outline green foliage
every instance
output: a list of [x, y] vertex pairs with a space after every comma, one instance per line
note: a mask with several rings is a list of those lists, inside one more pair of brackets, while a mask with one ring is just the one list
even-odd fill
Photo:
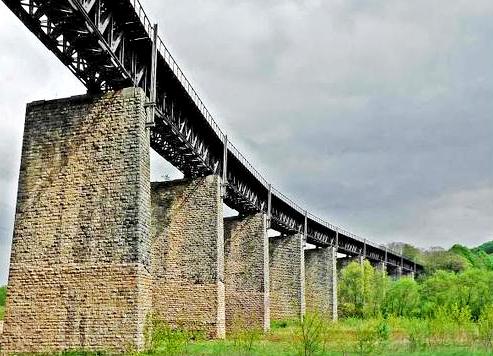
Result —
[[493, 352], [493, 305], [489, 305], [483, 309], [478, 322], [479, 339], [486, 349]]
[[487, 254], [493, 254], [493, 241], [489, 241], [473, 249], [474, 252], [478, 252], [481, 251], [486, 253]]
[[232, 336], [234, 343], [235, 348], [240, 355], [249, 355], [254, 349], [254, 347], [262, 337], [263, 331], [257, 328], [246, 327], [239, 330], [237, 330]]
[[493, 270], [493, 261], [492, 257], [488, 255], [488, 253], [481, 249], [475, 249], [471, 250], [464, 246], [456, 244], [449, 251], [453, 253], [466, 259], [471, 267], [479, 269]]
[[0, 286], [0, 307], [1, 307], [5, 306], [6, 302], [7, 291], [7, 287], [6, 286], [2, 286], [1, 288]]
[[[388, 283], [386, 275], [376, 271], [366, 259], [361, 265], [359, 262], [351, 262], [342, 270], [338, 285], [339, 290], [338, 294], [340, 309], [340, 313], [342, 317], [366, 317], [379, 315], [380, 311], [380, 304], [384, 298], [386, 287]], [[374, 288], [378, 286], [381, 288]]]
[[411, 278], [403, 277], [392, 282], [384, 300], [383, 309], [386, 314], [403, 317], [409, 317], [419, 315], [420, 299], [419, 286], [415, 280]]
[[316, 313], [310, 312], [305, 315], [303, 319], [299, 324], [298, 338], [299, 342], [298, 349], [298, 354], [301, 356], [313, 356], [318, 354], [323, 351], [323, 347], [324, 335], [327, 330], [327, 326], [326, 322], [322, 317], [322, 316]]
[[442, 249], [433, 249], [425, 252], [424, 251], [423, 258], [425, 269], [429, 274], [433, 273], [437, 271], [442, 270], [456, 272], [461, 272], [465, 270], [471, 266], [469, 262], [466, 258], [451, 251], [447, 251]]
[[147, 321], [146, 332], [146, 347], [149, 351], [152, 350], [162, 355], [167, 355], [171, 356], [180, 355], [184, 355], [189, 342], [194, 339], [194, 335], [189, 332], [175, 328], [173, 328], [161, 320], [155, 319], [152, 317]]
[[388, 345], [391, 333], [391, 328], [387, 321], [383, 319], [376, 319], [368, 322], [362, 321], [358, 324], [356, 329], [357, 351], [360, 354], [368, 354], [376, 352], [381, 354]]
[[409, 320], [406, 326], [406, 330], [408, 334], [409, 344], [409, 348], [411, 352], [422, 351], [426, 349], [428, 345], [429, 339], [431, 335], [430, 325], [428, 319], [422, 319], [414, 318]]

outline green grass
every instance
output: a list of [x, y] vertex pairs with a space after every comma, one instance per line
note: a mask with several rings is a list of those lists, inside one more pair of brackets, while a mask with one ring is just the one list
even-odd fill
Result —
[[4, 318], [5, 308], [4, 306], [0, 306], [0, 320], [3, 320]]
[[[425, 344], [420, 346], [418, 351], [413, 351], [409, 338], [407, 329], [412, 321], [401, 319], [397, 319], [386, 321], [391, 331], [378, 339], [378, 333], [372, 332], [380, 326], [383, 320], [373, 320], [365, 321], [354, 319], [350, 319], [334, 323], [326, 323], [320, 336], [316, 351], [306, 355], [315, 356], [343, 356], [373, 355], [392, 356], [396, 355], [435, 356], [460, 356], [464, 355], [479, 356], [493, 355], [491, 351], [484, 349], [481, 344], [477, 342], [473, 333], [459, 338], [452, 335], [438, 345], [432, 335], [427, 339]], [[251, 347], [245, 348], [245, 341], [231, 336], [226, 340], [204, 340], [190, 341], [184, 344], [182, 348], [169, 352], [158, 343], [156, 348], [144, 355], [217, 356], [269, 356], [273, 355], [286, 356], [304, 356], [301, 339], [300, 326], [293, 323], [277, 323], [272, 325], [272, 330], [254, 341]], [[163, 345], [170, 342], [162, 339]]]

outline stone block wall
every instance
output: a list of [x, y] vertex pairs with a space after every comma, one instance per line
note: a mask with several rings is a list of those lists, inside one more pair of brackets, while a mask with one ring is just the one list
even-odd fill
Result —
[[270, 328], [269, 305], [269, 240], [267, 234], [266, 218], [265, 214], [256, 214], [254, 215], [228, 218], [224, 219], [225, 259], [226, 320], [226, 329], [228, 333], [240, 331], [245, 328], [258, 328], [266, 331]]
[[337, 319], [337, 276], [336, 263], [337, 257], [335, 248], [329, 247], [325, 248], [309, 249], [305, 250], [305, 272], [306, 294], [306, 310], [326, 315], [334, 320]]
[[144, 106], [145, 96], [141, 90], [132, 88], [97, 96], [82, 96], [65, 99], [32, 103], [27, 106], [15, 225], [10, 268], [8, 296], [2, 346], [4, 352], [48, 352], [73, 348], [101, 349], [118, 351], [143, 347], [145, 318], [150, 308], [150, 276], [149, 233], [150, 215], [149, 140]]
[[210, 176], [203, 178], [166, 182], [152, 183], [152, 265], [153, 285], [152, 292], [154, 317], [171, 325], [205, 332], [209, 337], [224, 337], [225, 333], [224, 249], [223, 220], [223, 211], [219, 176]]
[[300, 319], [305, 313], [305, 288], [304, 243], [302, 234], [296, 234], [294, 235], [283, 235], [276, 237], [270, 237], [269, 249], [270, 297], [270, 316], [272, 321]]

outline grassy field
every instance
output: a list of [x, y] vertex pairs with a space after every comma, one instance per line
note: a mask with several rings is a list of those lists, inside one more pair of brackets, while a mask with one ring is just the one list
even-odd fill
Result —
[[[489, 340], [483, 340], [472, 322], [469, 326], [451, 325], [428, 325], [426, 321], [418, 320], [393, 318], [386, 320], [366, 320], [348, 319], [333, 323], [325, 323], [318, 318], [308, 316], [303, 323], [286, 322], [274, 324], [269, 332], [265, 334], [257, 331], [249, 331], [245, 329], [229, 336], [227, 340], [206, 340], [195, 334], [171, 329], [163, 325], [155, 326], [152, 335], [147, 335], [148, 351], [139, 353], [133, 352], [127, 353], [133, 356], [157, 355], [170, 356], [333, 356], [381, 355], [385, 356], [404, 355], [427, 356], [458, 356], [463, 355], [480, 356], [493, 355], [493, 344]], [[64, 352], [63, 356], [78, 356], [105, 355], [81, 351]]]
[[448, 325], [443, 327], [426, 325], [420, 321], [400, 319], [363, 321], [354, 319], [345, 320], [335, 323], [325, 323], [308, 319], [305, 324], [281, 323], [273, 326], [272, 330], [266, 334], [244, 331], [231, 336], [226, 340], [207, 341], [190, 339], [186, 333], [173, 331], [168, 329], [155, 339], [152, 349], [144, 355], [169, 355], [210, 356], [214, 355], [233, 356], [268, 356], [273, 355], [288, 356], [371, 355], [444, 355], [477, 355], [493, 355], [491, 344], [484, 343], [472, 324], [465, 328]]
[[4, 306], [0, 306], [0, 321], [3, 320], [5, 311], [5, 307]]

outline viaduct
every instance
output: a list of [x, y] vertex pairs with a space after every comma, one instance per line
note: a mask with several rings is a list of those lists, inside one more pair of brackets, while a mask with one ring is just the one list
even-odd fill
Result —
[[[272, 320], [301, 318], [306, 309], [316, 309], [333, 318], [337, 318], [337, 262], [353, 258], [366, 259], [396, 275], [417, 273], [423, 268], [406, 257], [341, 229], [310, 214], [271, 186], [231, 143], [217, 125], [168, 50], [137, 0], [2, 0], [32, 33], [71, 70], [88, 89], [88, 94], [64, 99], [34, 102], [27, 105], [5, 324], [2, 339], [2, 352], [12, 353], [57, 351], [71, 348], [120, 351], [143, 348], [149, 318], [156, 318], [170, 324], [201, 331], [212, 337], [223, 337], [237, 325], [268, 329]], [[149, 153], [151, 148], [181, 171], [185, 178], [177, 181], [150, 183]], [[223, 203], [239, 212], [237, 217], [223, 218]], [[277, 231], [279, 236], [269, 237], [268, 228]]]

